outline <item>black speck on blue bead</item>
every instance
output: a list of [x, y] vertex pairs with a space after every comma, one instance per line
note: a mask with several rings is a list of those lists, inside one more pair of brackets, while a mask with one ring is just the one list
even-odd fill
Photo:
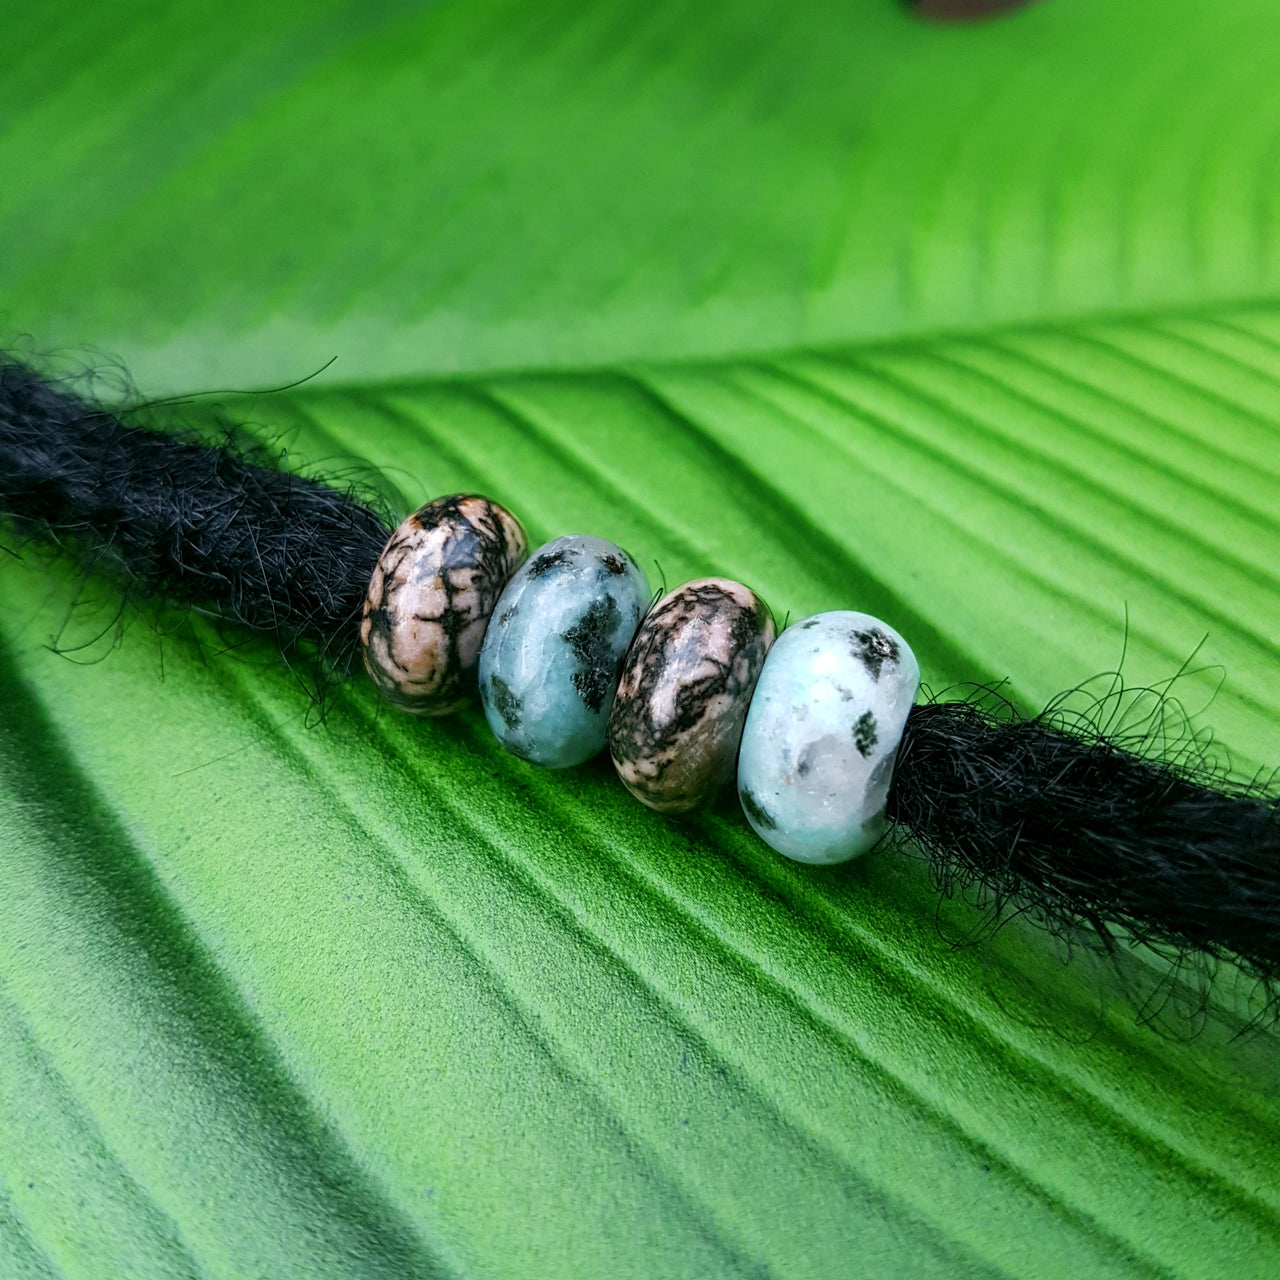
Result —
[[553, 568], [565, 565], [576, 553], [575, 549], [567, 547], [562, 547], [553, 551], [549, 551], [537, 556], [529, 562], [525, 572], [531, 578], [538, 578]]
[[854, 726], [854, 742], [857, 749], [864, 758], [869, 757], [878, 740], [878, 732], [875, 719], [871, 711], [866, 711], [859, 717]]
[[564, 632], [565, 639], [573, 651], [579, 665], [572, 678], [575, 689], [586, 706], [595, 714], [601, 710], [617, 679], [621, 658], [614, 650], [612, 636], [622, 617], [614, 597], [607, 595], [594, 601], [578, 622]]
[[759, 827], [771, 830], [776, 830], [778, 825], [776, 820], [760, 803], [750, 788], [740, 788], [739, 795], [740, 801], [744, 810], [750, 819]]
[[490, 678], [487, 690], [487, 700], [502, 719], [508, 730], [515, 731], [520, 727], [522, 708], [522, 700], [501, 677], [495, 675]]
[[875, 681], [879, 680], [882, 668], [886, 662], [897, 663], [900, 655], [899, 647], [895, 641], [878, 628], [870, 628], [866, 630], [853, 631], [850, 638], [850, 646], [853, 657], [861, 662]]

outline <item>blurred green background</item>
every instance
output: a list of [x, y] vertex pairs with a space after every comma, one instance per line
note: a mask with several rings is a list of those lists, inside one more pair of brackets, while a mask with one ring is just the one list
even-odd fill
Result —
[[[1280, 10], [1269, 0], [1050, 0], [980, 26], [927, 27], [890, 0], [791, 3], [367, 3], [17, 5], [0, 0], [0, 327], [17, 349], [75, 365], [123, 360], [143, 396], [220, 392], [184, 413], [235, 417], [322, 474], [370, 463], [409, 498], [478, 488], [518, 511], [535, 541], [577, 530], [614, 538], [670, 583], [710, 571], [744, 578], [789, 616], [848, 606], [880, 614], [910, 638], [931, 684], [1000, 679], [1029, 708], [1124, 660], [1126, 679], [1159, 683], [1197, 656], [1176, 690], [1244, 775], [1280, 763]], [[663, 820], [631, 803], [601, 763], [551, 776], [501, 754], [475, 712], [438, 725], [382, 713], [359, 681], [341, 693], [321, 725], [279, 657], [201, 627], [111, 626], [110, 595], [31, 553], [0, 563], [0, 1277], [1274, 1277], [1280, 1252], [1276, 1035], [1229, 1039], [1254, 992], [1222, 972], [1204, 1019], [1180, 1010], [1153, 956], [1106, 965], [1020, 921], [989, 939], [980, 906], [939, 900], [919, 863], [883, 852], [834, 872], [786, 865], [756, 842], [730, 802], [692, 821]], [[232, 395], [301, 379], [336, 357], [320, 376], [286, 393]]]

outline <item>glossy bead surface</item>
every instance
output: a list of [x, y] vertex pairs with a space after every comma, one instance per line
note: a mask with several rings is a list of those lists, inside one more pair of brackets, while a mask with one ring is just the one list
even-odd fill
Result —
[[909, 646], [893, 628], [869, 615], [848, 610], [817, 614], [787, 629], [774, 645], [758, 682], [745, 727], [738, 766], [739, 797], [752, 828], [775, 850], [798, 861], [826, 864], [842, 862], [867, 851], [886, 830], [885, 809], [897, 748], [919, 684], [919, 666]]
[[626, 657], [608, 729], [608, 744], [618, 774], [629, 791], [644, 804], [663, 812], [686, 812], [709, 800], [733, 775], [738, 746], [752, 691], [776, 631], [767, 604], [746, 586], [728, 579], [708, 578], [690, 582], [665, 595], [646, 616]]
[[527, 761], [551, 767], [567, 767], [582, 763], [602, 750], [621, 663], [651, 599], [646, 574], [623, 549], [601, 538], [571, 534], [543, 545], [511, 579], [498, 602], [481, 650], [479, 669], [480, 694], [489, 726], [506, 748]]
[[509, 578], [524, 558], [528, 543], [519, 522], [501, 506], [477, 495], [453, 495], [430, 502], [404, 520], [392, 534], [373, 574], [365, 602], [360, 635], [365, 666], [378, 689], [390, 702], [411, 713], [430, 716], [447, 714], [465, 704], [472, 690], [480, 649], [492, 610]]

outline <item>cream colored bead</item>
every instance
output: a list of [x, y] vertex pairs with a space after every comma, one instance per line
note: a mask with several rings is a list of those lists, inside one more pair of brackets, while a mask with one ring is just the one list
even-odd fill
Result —
[[688, 582], [659, 600], [640, 626], [626, 658], [608, 726], [608, 745], [619, 776], [633, 797], [661, 812], [686, 812], [708, 802], [733, 775], [740, 737], [755, 683], [776, 631], [767, 603], [743, 584], [720, 577]]
[[489, 618], [506, 583], [525, 557], [528, 542], [518, 521], [505, 508], [477, 495], [452, 495], [426, 504], [396, 527], [372, 575], [365, 603], [360, 633], [365, 666], [378, 689], [393, 704], [416, 715], [444, 715], [464, 705], [473, 691], [475, 670]]

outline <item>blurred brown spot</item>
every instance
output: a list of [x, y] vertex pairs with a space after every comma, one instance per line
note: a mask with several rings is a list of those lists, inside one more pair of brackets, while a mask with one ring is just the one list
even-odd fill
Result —
[[911, 7], [916, 16], [935, 22], [958, 22], [978, 20], [996, 16], [1001, 13], [1035, 2], [1035, 0], [915, 0]]

